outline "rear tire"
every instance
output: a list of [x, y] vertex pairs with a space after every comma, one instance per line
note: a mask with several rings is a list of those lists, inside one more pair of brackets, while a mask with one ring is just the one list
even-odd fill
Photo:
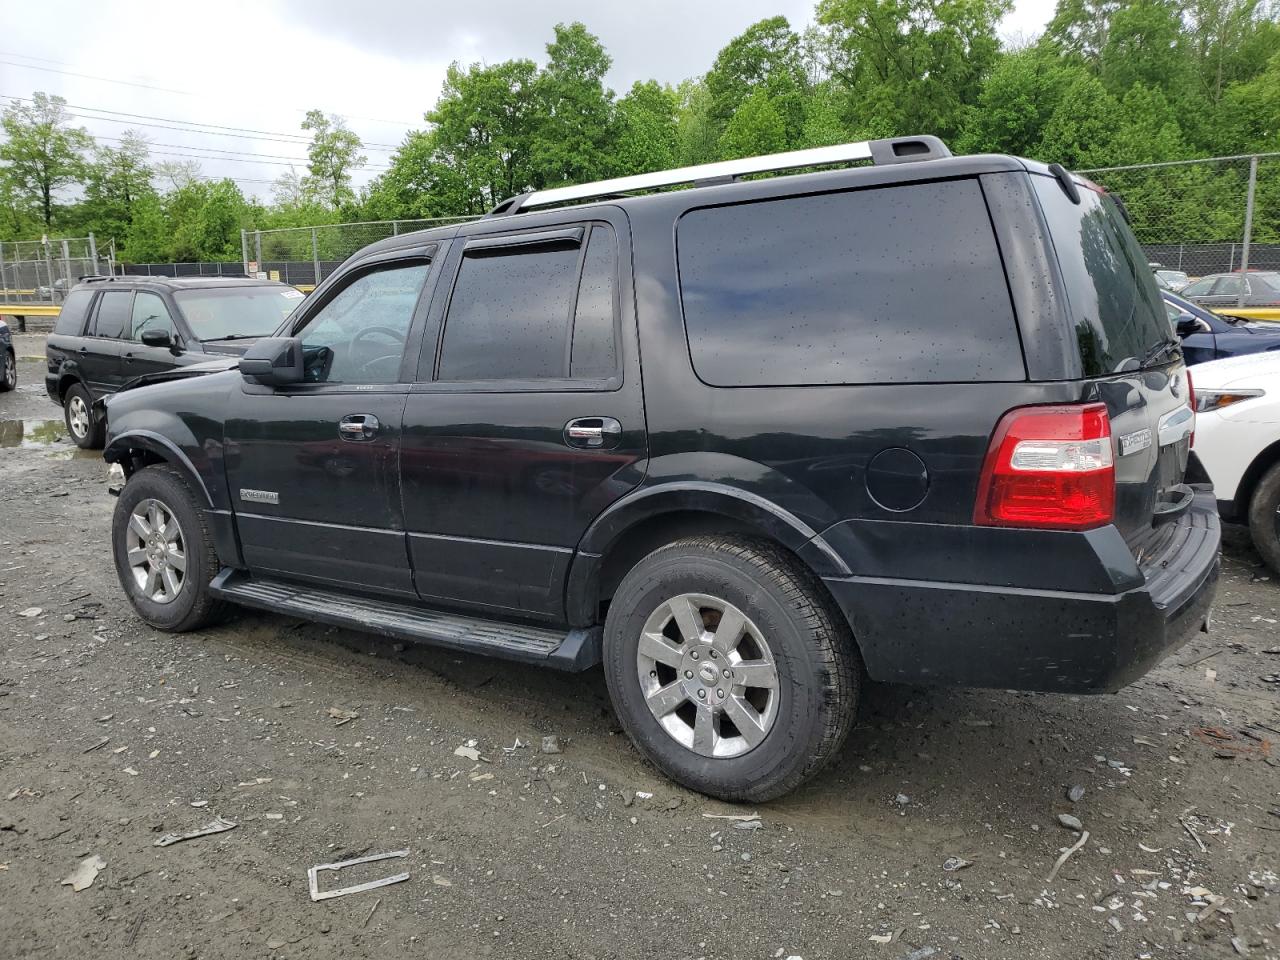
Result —
[[82, 449], [102, 449], [104, 440], [105, 423], [94, 414], [92, 398], [87, 389], [80, 383], [75, 383], [68, 388], [63, 398], [64, 418], [71, 439]]
[[1248, 520], [1251, 537], [1255, 547], [1272, 570], [1280, 574], [1280, 464], [1275, 464], [1263, 475], [1254, 491], [1249, 507]]
[[728, 801], [759, 802], [783, 796], [820, 771], [837, 752], [852, 725], [862, 676], [861, 662], [845, 619], [833, 608], [819, 581], [790, 555], [769, 542], [729, 536], [701, 536], [672, 543], [643, 558], [624, 578], [611, 602], [605, 630], [604, 667], [612, 700], [622, 725], [640, 752], [672, 779], [696, 791]]
[[17, 385], [17, 366], [15, 353], [12, 349], [8, 349], [0, 360], [0, 392], [9, 392], [15, 389]]
[[151, 626], [174, 633], [198, 629], [220, 618], [226, 607], [209, 593], [208, 585], [220, 568], [203, 512], [188, 482], [178, 470], [165, 463], [140, 469], [129, 478], [116, 503], [112, 527], [113, 555], [120, 583], [137, 613]]

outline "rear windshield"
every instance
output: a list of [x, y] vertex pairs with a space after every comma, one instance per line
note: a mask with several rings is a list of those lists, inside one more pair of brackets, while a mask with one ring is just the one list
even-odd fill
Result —
[[718, 386], [767, 386], [909, 382], [1013, 381], [1026, 379], [1022, 352], [999, 252], [978, 181], [963, 179], [761, 201], [692, 211], [680, 219], [677, 238], [681, 294], [693, 364], [702, 381]]
[[1075, 205], [1054, 178], [1033, 175], [1033, 181], [1046, 218], [1065, 283], [1086, 376], [1101, 376], [1116, 372], [1131, 359], [1141, 360], [1152, 346], [1170, 337], [1169, 327], [1159, 291], [1147, 259], [1113, 201], [1089, 189], [1079, 189], [1081, 203]]
[[194, 336], [201, 341], [224, 339], [230, 337], [264, 337], [273, 334], [284, 320], [303, 299], [303, 294], [294, 288], [285, 286], [241, 286], [232, 288], [183, 290], [176, 292], [174, 296]]
[[67, 296], [60, 310], [55, 326], [54, 334], [76, 336], [82, 333], [87, 312], [93, 294], [91, 290], [73, 290]]

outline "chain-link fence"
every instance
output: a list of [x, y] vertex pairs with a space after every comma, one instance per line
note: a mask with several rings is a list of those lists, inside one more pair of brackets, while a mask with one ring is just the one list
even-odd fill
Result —
[[239, 268], [246, 273], [276, 274], [281, 281], [298, 286], [308, 287], [317, 284], [331, 273], [349, 256], [370, 243], [396, 235], [448, 224], [465, 222], [476, 218], [462, 216], [408, 220], [373, 221], [308, 227], [242, 231], [243, 264]]
[[5, 242], [0, 243], [0, 304], [59, 305], [69, 289], [83, 276], [114, 273], [114, 240], [100, 250], [92, 234], [84, 238], [48, 239]]
[[1280, 270], [1280, 153], [1265, 154], [1085, 170], [1079, 171], [1123, 199], [1136, 235], [1151, 261], [1195, 277], [1245, 268]]

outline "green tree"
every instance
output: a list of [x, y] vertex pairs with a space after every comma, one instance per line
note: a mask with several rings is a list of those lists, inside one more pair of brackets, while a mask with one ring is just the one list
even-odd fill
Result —
[[136, 131], [126, 130], [117, 148], [99, 146], [93, 162], [88, 165], [83, 199], [78, 218], [83, 228], [91, 230], [101, 237], [123, 239], [129, 230], [135, 205], [143, 195], [154, 195], [153, 172], [149, 164], [149, 142]]
[[963, 153], [1006, 152], [1034, 157], [1043, 139], [1045, 126], [1060, 102], [1066, 89], [1075, 78], [1088, 75], [1087, 68], [1074, 61], [1062, 58], [1050, 45], [1041, 43], [1014, 52], [1003, 54], [985, 79], [974, 110], [970, 113], [962, 135], [957, 139], [956, 148]]
[[846, 119], [850, 127], [885, 136], [930, 132], [951, 139], [963, 129], [971, 105], [979, 98], [983, 78], [996, 61], [1000, 49], [995, 27], [1010, 7], [1010, 0], [820, 0], [817, 9], [818, 21], [830, 31], [832, 76], [846, 89]]
[[326, 115], [317, 108], [307, 112], [300, 128], [312, 132], [312, 140], [308, 148], [308, 165], [311, 188], [334, 211], [356, 198], [351, 185], [352, 172], [366, 165], [367, 158], [360, 152], [362, 144], [358, 136], [347, 127], [343, 118], [335, 114]]
[[677, 94], [671, 89], [652, 80], [645, 82], [636, 82], [626, 96], [620, 99], [616, 106], [616, 144], [614, 152], [614, 172], [620, 175], [660, 170], [676, 166], [678, 161]]
[[604, 175], [611, 165], [613, 93], [604, 86], [603, 79], [611, 64], [611, 59], [598, 39], [578, 21], [567, 25], [557, 24], [554, 29], [554, 40], [547, 46], [548, 62], [537, 77], [534, 86], [537, 114], [536, 130], [530, 148], [534, 184], [544, 186], [594, 180]]
[[779, 152], [787, 149], [787, 135], [786, 122], [768, 95], [762, 88], [754, 92], [745, 100], [734, 114], [721, 137], [719, 148], [722, 159], [735, 159], [749, 156]]
[[136, 263], [165, 262], [172, 254], [171, 229], [160, 198], [154, 193], [144, 193], [133, 202], [131, 221], [122, 238], [124, 246], [119, 251], [121, 258]]
[[709, 118], [723, 130], [748, 100], [758, 93], [772, 101], [773, 112], [784, 122], [784, 144], [799, 142], [804, 121], [804, 107], [808, 84], [801, 38], [793, 32], [785, 16], [776, 16], [755, 23], [721, 50], [704, 80], [710, 99]]
[[1082, 72], [1067, 85], [1059, 102], [1046, 122], [1041, 142], [1032, 155], [1040, 159], [1061, 163], [1070, 168], [1100, 167], [1111, 163], [1113, 140], [1121, 118], [1121, 106], [1094, 75]]
[[1112, 16], [1101, 57], [1101, 76], [1108, 87], [1116, 96], [1123, 96], [1134, 84], [1142, 84], [1181, 96], [1189, 84], [1191, 77], [1190, 62], [1183, 48], [1182, 0], [1133, 0], [1119, 8]]
[[699, 80], [685, 80], [677, 89], [678, 110], [676, 128], [677, 154], [680, 165], [693, 165], [714, 161], [718, 153], [720, 130], [711, 117], [711, 96], [705, 84]]
[[0, 160], [4, 165], [1, 171], [11, 191], [27, 202], [37, 205], [44, 228], [51, 231], [54, 223], [55, 199], [63, 188], [83, 183], [87, 167], [86, 155], [95, 144], [85, 129], [70, 126], [64, 98], [36, 91], [29, 105], [13, 100], [0, 116], [0, 124], [7, 141], [0, 145]]

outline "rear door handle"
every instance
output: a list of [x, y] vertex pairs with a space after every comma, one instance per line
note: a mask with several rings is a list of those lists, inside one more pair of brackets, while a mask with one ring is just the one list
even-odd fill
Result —
[[563, 435], [566, 444], [575, 447], [590, 449], [601, 449], [615, 447], [621, 438], [622, 428], [618, 420], [607, 417], [585, 417], [569, 421], [564, 428]]
[[381, 425], [375, 416], [366, 414], [355, 414], [343, 417], [338, 426], [339, 437], [347, 441], [366, 441], [374, 439]]

